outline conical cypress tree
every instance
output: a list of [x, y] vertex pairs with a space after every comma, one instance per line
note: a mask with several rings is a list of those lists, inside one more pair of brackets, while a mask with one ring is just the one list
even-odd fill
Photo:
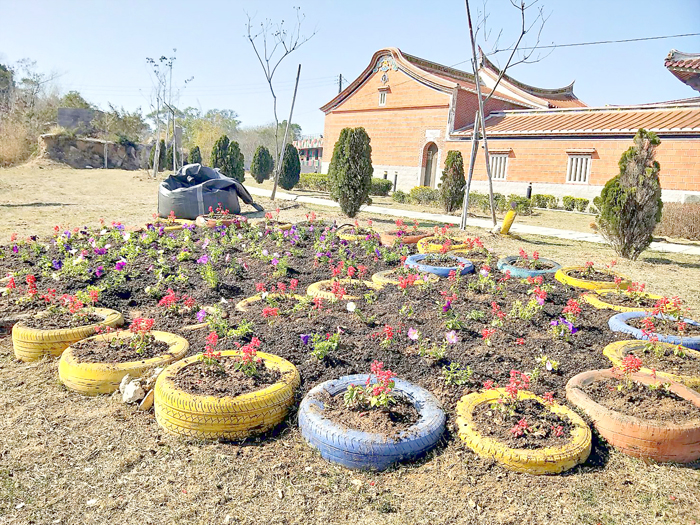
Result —
[[193, 164], [197, 163], [201, 164], [202, 163], [202, 159], [200, 150], [199, 146], [195, 146], [190, 152], [188, 157], [189, 163]]
[[224, 171], [226, 164], [228, 155], [229, 139], [227, 135], [222, 135], [215, 143], [212, 149], [211, 160], [211, 168], [221, 168], [222, 173], [226, 174]]
[[301, 167], [298, 150], [291, 144], [286, 144], [283, 162], [281, 167], [281, 171], [279, 179], [279, 183], [280, 187], [286, 190], [290, 190], [299, 182]]
[[261, 183], [269, 178], [274, 168], [274, 161], [269, 151], [266, 147], [261, 145], [255, 151], [251, 164], [250, 171], [257, 183]]
[[445, 212], [450, 213], [459, 208], [463, 202], [465, 181], [463, 158], [461, 153], [457, 151], [448, 151], [442, 178], [439, 188], [440, 200], [443, 206]]
[[341, 131], [338, 141], [336, 142], [328, 174], [331, 187], [331, 197], [339, 203], [342, 211], [350, 217], [354, 217], [362, 205], [367, 201], [371, 185], [373, 170], [371, 159], [371, 151], [370, 139], [363, 127], [356, 128], [345, 128]]
[[245, 177], [244, 156], [240, 149], [239, 144], [235, 141], [231, 141], [228, 146], [226, 164], [223, 172], [228, 176], [235, 179], [240, 182], [243, 182]]

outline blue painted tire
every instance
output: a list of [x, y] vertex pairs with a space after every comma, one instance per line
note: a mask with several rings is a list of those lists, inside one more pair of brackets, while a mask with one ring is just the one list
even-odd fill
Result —
[[[649, 312], [625, 312], [614, 315], [609, 319], [608, 324], [612, 331], [626, 333], [631, 335], [637, 339], [649, 339], [644, 335], [640, 329], [628, 325], [627, 321], [631, 319], [647, 317], [653, 315]], [[700, 350], [700, 336], [679, 338], [679, 336], [654, 333], [660, 342], [668, 343], [676, 345], [681, 345], [694, 350]], [[700, 326], [699, 322], [686, 318], [682, 319], [689, 325]], [[662, 315], [656, 315], [655, 317], [661, 319]]]
[[351, 384], [363, 386], [369, 376], [365, 374], [358, 374], [324, 382], [313, 388], [304, 398], [299, 409], [299, 425], [302, 435], [311, 446], [319, 451], [324, 459], [352, 469], [383, 470], [395, 463], [419, 458], [436, 445], [445, 431], [445, 415], [436, 398], [428, 391], [407, 381], [395, 379], [395, 390], [409, 399], [420, 414], [420, 419], [416, 424], [394, 438], [388, 438], [382, 435], [349, 429], [323, 418], [324, 404], [314, 397], [324, 390], [333, 395], [342, 395]]
[[436, 254], [417, 254], [409, 256], [404, 263], [405, 266], [414, 268], [421, 272], [431, 273], [443, 277], [448, 277], [451, 271], [458, 272], [458, 264], [464, 264], [464, 267], [461, 272], [461, 275], [463, 275], [474, 272], [474, 265], [470, 260], [452, 255], [446, 254], [449, 257], [454, 259], [457, 264], [453, 267], [439, 267], [421, 263], [425, 258]]
[[497, 265], [497, 269], [504, 273], [510, 271], [511, 276], [517, 278], [524, 278], [542, 276], [556, 273], [561, 267], [561, 265], [549, 259], [541, 258], [538, 260], [552, 264], [552, 268], [544, 270], [533, 270], [517, 267], [512, 264], [519, 259], [519, 256], [509, 256], [499, 259]]

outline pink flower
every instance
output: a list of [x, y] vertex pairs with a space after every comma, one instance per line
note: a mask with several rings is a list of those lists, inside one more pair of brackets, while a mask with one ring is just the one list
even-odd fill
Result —
[[451, 344], [456, 344], [458, 341], [458, 337], [455, 331], [453, 330], [451, 331], [446, 333], [445, 336], [446, 341]]
[[412, 327], [410, 327], [407, 334], [410, 340], [415, 341], [419, 338], [420, 334], [419, 331]]

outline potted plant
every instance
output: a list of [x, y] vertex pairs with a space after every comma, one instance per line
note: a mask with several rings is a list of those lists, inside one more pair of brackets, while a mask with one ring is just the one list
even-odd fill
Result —
[[302, 435], [311, 446], [318, 450], [325, 459], [353, 469], [382, 470], [397, 462], [416, 459], [435, 446], [445, 431], [445, 415], [435, 397], [425, 389], [396, 378], [390, 370], [385, 370], [381, 362], [375, 361], [371, 367], [372, 374], [358, 374], [324, 382], [312, 389], [304, 398], [299, 408], [299, 424]]
[[203, 353], [179, 361], [171, 365], [160, 374], [156, 382], [154, 403], [156, 419], [159, 425], [171, 434], [204, 439], [240, 439], [265, 432], [282, 422], [294, 400], [295, 392], [300, 383], [299, 373], [292, 363], [279, 357], [259, 351], [262, 342], [256, 337], [236, 350], [217, 351], [218, 335], [212, 331], [207, 338], [207, 344]]
[[98, 329], [101, 333], [73, 344], [64, 351], [59, 362], [59, 378], [66, 387], [86, 395], [106, 394], [117, 391], [124, 376], [128, 375], [133, 378], [142, 377], [149, 370], [165, 366], [184, 357], [189, 349], [189, 343], [183, 337], [170, 333], [152, 330], [154, 319], [144, 318], [135, 318], [128, 331], [111, 331]]
[[643, 362], [631, 353], [623, 359], [620, 368], [586, 371], [575, 376], [566, 384], [566, 395], [569, 402], [582, 411], [590, 418], [601, 436], [613, 446], [628, 455], [664, 462], [669, 461], [684, 463], [700, 459], [700, 394], [679, 383], [663, 381], [652, 375], [639, 373]]

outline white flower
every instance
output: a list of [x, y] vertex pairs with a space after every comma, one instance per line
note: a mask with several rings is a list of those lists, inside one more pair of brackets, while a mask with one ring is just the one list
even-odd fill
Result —
[[265, 300], [268, 296], [269, 292], [262, 292], [261, 295], [262, 299]]
[[123, 235], [124, 242], [129, 240], [131, 236], [131, 232], [125, 232]]
[[356, 304], [353, 302], [348, 302], [346, 307], [348, 312], [352, 313], [353, 312], [356, 310]]
[[546, 364], [546, 370], [548, 371], [552, 371], [553, 367], [550, 361], [547, 361]]

